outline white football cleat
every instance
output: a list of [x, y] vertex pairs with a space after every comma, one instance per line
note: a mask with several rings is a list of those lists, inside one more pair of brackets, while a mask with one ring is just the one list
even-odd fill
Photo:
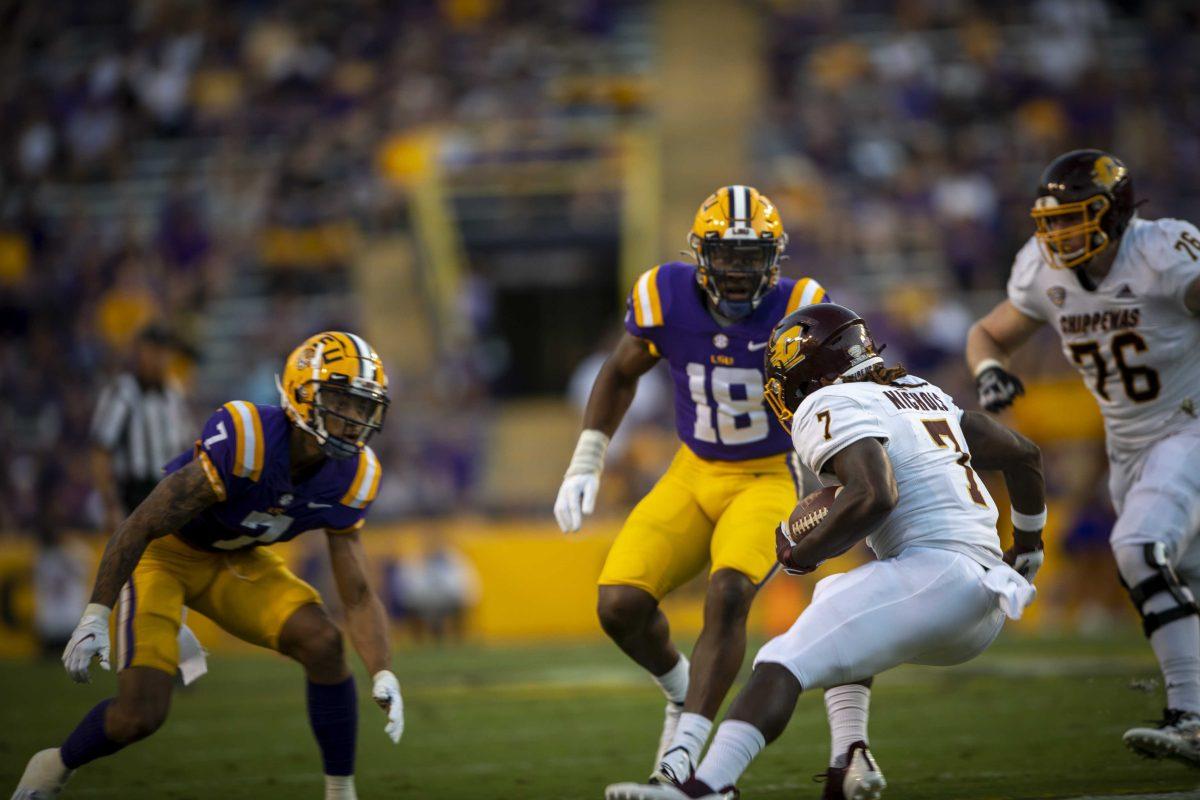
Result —
[[666, 705], [663, 726], [654, 762], [656, 771], [658, 765], [663, 759], [672, 742], [684, 708], [684, 704], [668, 701]]
[[605, 791], [605, 800], [738, 800], [739, 794], [737, 789], [731, 786], [717, 791], [710, 790], [706, 793], [690, 794], [680, 787], [672, 784], [649, 784], [622, 783], [609, 785]]
[[825, 776], [826, 785], [821, 800], [880, 800], [887, 783], [878, 765], [865, 742], [858, 741], [851, 744], [847, 752], [846, 767], [829, 767]]
[[694, 776], [695, 767], [690, 754], [684, 746], [678, 746], [666, 752], [660, 760], [649, 780], [649, 784], [661, 784], [681, 786]]
[[11, 800], [50, 800], [57, 797], [73, 772], [64, 765], [58, 748], [51, 748], [37, 752], [29, 761]]
[[1186, 712], [1176, 709], [1165, 709], [1163, 718], [1157, 726], [1132, 728], [1123, 735], [1123, 740], [1127, 747], [1140, 755], [1150, 758], [1171, 758], [1193, 767], [1200, 767], [1200, 714]]

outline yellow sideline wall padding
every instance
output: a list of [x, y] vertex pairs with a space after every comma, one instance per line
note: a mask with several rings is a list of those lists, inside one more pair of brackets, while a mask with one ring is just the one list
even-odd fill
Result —
[[[589, 520], [588, 533], [563, 536], [552, 522], [493, 521], [477, 518], [438, 522], [367, 526], [362, 532], [376, 588], [382, 584], [387, 563], [416, 555], [435, 539], [446, 539], [467, 558], [478, 574], [480, 600], [467, 616], [467, 635], [475, 640], [493, 643], [603, 637], [595, 612], [597, 592], [595, 581], [621, 519], [612, 517]], [[32, 573], [35, 548], [28, 538], [0, 537], [0, 657], [24, 656], [34, 652]], [[779, 573], [764, 588], [751, 613], [751, 631], [769, 636], [786, 630], [807, 604], [814, 584], [822, 577], [851, 569], [867, 557], [861, 547], [823, 566], [815, 575], [798, 578]], [[674, 632], [688, 638], [699, 630], [703, 617], [703, 577], [669, 596], [663, 605]], [[1052, 592], [1066, 556], [1061, 552], [1060, 510], [1052, 504], [1046, 537], [1048, 553], [1045, 566], [1037, 578], [1040, 592]], [[327, 564], [324, 535], [314, 532], [274, 547], [298, 573], [306, 560]], [[239, 642], [193, 611], [187, 620], [206, 647], [215, 652], [253, 650], [252, 646]], [[1043, 602], [1032, 605], [1018, 627], [1028, 630], [1043, 623]], [[1005, 498], [997, 491], [997, 505], [1002, 508], [1002, 538], [1009, 541]], [[102, 536], [87, 537], [96, 563], [103, 546]], [[332, 585], [318, 580], [318, 587], [332, 605], [337, 601]]]

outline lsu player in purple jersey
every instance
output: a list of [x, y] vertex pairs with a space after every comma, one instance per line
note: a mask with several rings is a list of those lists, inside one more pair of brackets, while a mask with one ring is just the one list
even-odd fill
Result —
[[323, 759], [327, 799], [352, 800], [357, 714], [355, 683], [344, 656], [341, 633], [327, 613], [316, 590], [293, 574], [265, 545], [289, 540], [310, 529], [324, 529], [350, 638], [373, 678], [373, 697], [389, 716], [385, 732], [397, 742], [404, 726], [399, 682], [391, 670], [385, 610], [368, 583], [359, 533], [380, 482], [380, 464], [366, 441], [381, 428], [388, 403], [388, 381], [378, 355], [357, 334], [327, 331], [309, 338], [288, 357], [280, 385], [281, 407], [232, 401], [211, 415], [193, 449], [170, 462], [160, 483], [114, 532], [103, 554], [91, 600], [63, 655], [64, 664], [74, 680], [85, 683], [94, 657], [108, 670], [110, 621], [116, 636], [117, 695], [94, 706], [60, 747], [41, 751], [31, 758], [13, 798], [26, 800], [56, 797], [73, 770], [152, 734], [165, 720], [180, 656], [177, 640], [185, 605], [199, 611], [237, 637], [298, 660], [306, 672], [308, 716]]
[[[665, 475], [632, 511], [609, 553], [599, 579], [598, 613], [603, 629], [624, 652], [653, 676], [669, 699], [652, 780], [685, 782], [709, 734], [713, 719], [742, 662], [745, 648], [745, 622], [753, 596], [774, 569], [773, 529], [794, 507], [799, 486], [798, 465], [786, 434], [771, 422], [763, 398], [763, 354], [773, 326], [790, 310], [825, 299], [825, 290], [814, 280], [780, 278], [779, 264], [788, 239], [774, 205], [754, 188], [736, 185], [719, 188], [698, 208], [688, 240], [697, 264], [668, 262], [647, 271], [637, 281], [627, 302], [626, 333], [599, 372], [586, 407], [582, 432], [555, 504], [555, 515], [564, 533], [579, 530], [583, 516], [593, 511], [607, 445], [634, 396], [638, 379], [661, 359], [667, 360], [674, 384], [677, 431], [682, 444]], [[690, 661], [671, 643], [668, 622], [658, 605], [662, 598], [697, 574], [707, 562], [711, 563], [704, 624]]]

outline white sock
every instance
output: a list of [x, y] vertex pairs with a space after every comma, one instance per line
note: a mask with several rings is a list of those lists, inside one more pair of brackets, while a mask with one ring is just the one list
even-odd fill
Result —
[[831, 745], [830, 766], [845, 767], [845, 755], [850, 745], [857, 741], [868, 742], [867, 729], [870, 689], [860, 684], [849, 684], [826, 689], [824, 695], [831, 734]]
[[325, 800], [357, 800], [354, 780], [354, 776], [335, 776], [325, 775]]
[[[1200, 617], [1189, 615], [1160, 627], [1150, 635], [1150, 643], [1162, 670], [1167, 693], [1167, 707], [1200, 714]], [[1145, 562], [1144, 550], [1141, 545], [1115, 547], [1115, 555], [1120, 573], [1128, 585], [1133, 586], [1160, 573]], [[1148, 598], [1143, 605], [1143, 613], [1156, 613], [1175, 607], [1179, 604], [1169, 592], [1160, 592]]]
[[712, 728], [713, 722], [702, 715], [690, 712], [684, 712], [681, 716], [669, 749], [683, 746], [691, 757], [693, 764], [697, 763], [699, 759]]
[[678, 661], [670, 670], [662, 675], [653, 677], [662, 689], [668, 700], [679, 705], [684, 702], [688, 688], [688, 676], [690, 664], [688, 659], [680, 653]]
[[718, 791], [728, 786], [734, 785], [755, 757], [767, 745], [761, 731], [749, 723], [737, 720], [726, 720], [720, 725], [705, 757], [694, 776], [713, 789]]

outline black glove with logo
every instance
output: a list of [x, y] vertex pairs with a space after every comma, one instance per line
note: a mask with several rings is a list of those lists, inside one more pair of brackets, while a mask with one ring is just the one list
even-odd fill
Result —
[[990, 412], [997, 412], [1011, 405], [1017, 397], [1023, 395], [1026, 390], [1018, 377], [1008, 372], [996, 362], [992, 361], [978, 372], [975, 379], [980, 405]]

